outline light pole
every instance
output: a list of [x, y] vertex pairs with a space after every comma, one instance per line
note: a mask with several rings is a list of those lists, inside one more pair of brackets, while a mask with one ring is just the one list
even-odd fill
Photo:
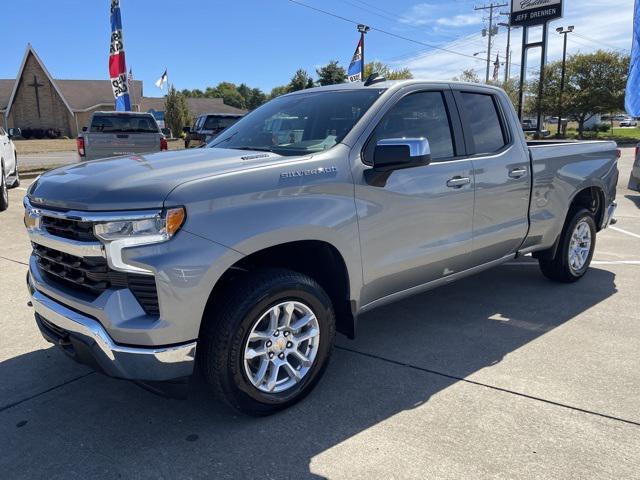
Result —
[[561, 131], [562, 117], [562, 109], [563, 94], [565, 78], [566, 61], [567, 43], [567, 35], [574, 31], [574, 26], [569, 26], [566, 30], [562, 27], [558, 27], [556, 30], [558, 34], [564, 35], [563, 52], [562, 64], [561, 73], [561, 80], [559, 96], [558, 115], [558, 119], [557, 136], [560, 136]]
[[365, 56], [364, 52], [365, 48], [365, 44], [364, 40], [365, 34], [369, 32], [370, 28], [369, 26], [362, 24], [358, 24], [357, 29], [361, 34], [361, 41], [360, 39], [361, 45], [361, 81], [364, 82], [366, 81], [365, 74]]

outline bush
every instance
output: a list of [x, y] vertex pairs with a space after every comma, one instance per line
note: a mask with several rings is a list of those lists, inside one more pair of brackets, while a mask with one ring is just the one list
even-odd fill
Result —
[[21, 135], [23, 138], [23, 139], [27, 140], [31, 138], [33, 134], [32, 133], [32, 129], [28, 128], [24, 128], [26, 129], [22, 129], [22, 131]]
[[602, 123], [601, 123], [596, 126], [599, 132], [608, 132], [611, 128], [610, 124]]
[[60, 137], [61, 133], [59, 129], [55, 129], [51, 128], [46, 131], [46, 136], [51, 139], [55, 139]]

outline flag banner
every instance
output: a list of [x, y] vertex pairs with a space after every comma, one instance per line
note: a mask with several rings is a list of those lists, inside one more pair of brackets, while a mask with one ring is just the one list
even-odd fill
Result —
[[362, 36], [358, 43], [357, 47], [355, 51], [348, 69], [348, 78], [350, 82], [355, 82], [363, 80], [362, 64], [362, 57], [364, 45], [364, 40]]
[[111, 0], [110, 15], [111, 13], [111, 37], [109, 63], [109, 74], [115, 101], [115, 109], [118, 111], [131, 111], [129, 92], [129, 85], [127, 73], [123, 40], [120, 7], [120, 0]]
[[627, 113], [633, 117], [640, 117], [640, 0], [636, 0], [634, 10], [634, 24], [632, 46], [630, 66], [625, 97], [625, 108]]
[[155, 84], [158, 88], [162, 90], [167, 82], [168, 80], [167, 70], [165, 69], [164, 73], [162, 75], [155, 83]]

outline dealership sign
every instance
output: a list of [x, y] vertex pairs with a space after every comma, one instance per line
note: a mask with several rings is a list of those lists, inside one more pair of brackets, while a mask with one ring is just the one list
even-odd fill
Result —
[[511, 26], [526, 26], [543, 24], [557, 18], [562, 17], [563, 0], [512, 0], [511, 7]]

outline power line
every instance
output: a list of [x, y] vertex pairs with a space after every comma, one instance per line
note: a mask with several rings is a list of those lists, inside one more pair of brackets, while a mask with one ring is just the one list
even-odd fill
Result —
[[574, 35], [579, 37], [592, 43], [599, 45], [603, 45], [613, 49], [627, 52], [629, 49], [620, 48], [607, 43], [600, 40], [595, 40], [588, 37], [577, 32], [573, 32]]
[[[401, 35], [375, 27], [371, 27], [371, 31], [376, 31], [385, 35], [420, 45], [427, 47], [431, 49], [443, 51], [452, 54], [468, 58], [473, 60], [485, 62], [488, 60], [483, 57], [479, 57], [466, 54], [435, 45], [420, 41]], [[289, 2], [315, 11], [341, 20], [350, 23], [357, 25], [362, 22], [356, 21], [340, 15], [312, 6], [301, 2], [297, 0], [288, 0]]]

